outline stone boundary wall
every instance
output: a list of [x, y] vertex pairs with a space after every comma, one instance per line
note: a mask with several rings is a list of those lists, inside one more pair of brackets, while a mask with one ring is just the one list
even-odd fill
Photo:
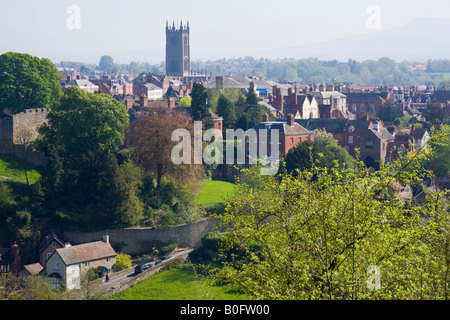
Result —
[[154, 228], [118, 229], [112, 229], [100, 231], [83, 233], [76, 231], [65, 231], [63, 237], [65, 242], [69, 242], [73, 245], [102, 240], [103, 235], [108, 235], [111, 244], [115, 250], [128, 254], [143, 254], [150, 253], [153, 247], [158, 248], [165, 246], [172, 243], [177, 243], [179, 247], [194, 248], [201, 247], [201, 239], [214, 229], [218, 222], [217, 219], [212, 218], [198, 221], [188, 224], [167, 228], [156, 229]]

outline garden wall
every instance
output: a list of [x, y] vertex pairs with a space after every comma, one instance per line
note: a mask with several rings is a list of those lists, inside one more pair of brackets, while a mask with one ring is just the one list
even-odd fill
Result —
[[158, 248], [173, 243], [177, 243], [179, 247], [194, 248], [201, 247], [201, 240], [205, 235], [214, 230], [214, 228], [218, 223], [217, 219], [207, 219], [174, 227], [157, 229], [153, 228], [119, 229], [112, 229], [100, 231], [83, 233], [76, 231], [68, 231], [64, 232], [64, 241], [69, 242], [73, 245], [102, 240], [103, 235], [108, 235], [111, 244], [115, 250], [129, 254], [143, 254], [151, 252], [153, 247]]

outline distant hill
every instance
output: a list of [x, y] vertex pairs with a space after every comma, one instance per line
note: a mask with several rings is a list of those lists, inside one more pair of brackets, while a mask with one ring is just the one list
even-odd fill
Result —
[[406, 25], [400, 27], [389, 29], [370, 32], [366, 34], [321, 42], [295, 47], [258, 52], [258, 56], [263, 56], [267, 58], [288, 58], [292, 57], [298, 59], [302, 58], [315, 57], [324, 60], [334, 60], [345, 61], [350, 58], [359, 61], [368, 59], [376, 60], [382, 57], [388, 57], [399, 62], [404, 60], [413, 61], [426, 61], [429, 59], [441, 59], [450, 58], [450, 36], [448, 32], [450, 29], [450, 19], [418, 18]]

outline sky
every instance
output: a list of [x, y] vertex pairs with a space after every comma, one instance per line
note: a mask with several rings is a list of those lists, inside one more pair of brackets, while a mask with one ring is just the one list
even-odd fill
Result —
[[[190, 27], [191, 60], [211, 60], [242, 57], [249, 55], [259, 58], [256, 53], [266, 50], [297, 46], [375, 32], [401, 26], [421, 17], [450, 19], [450, 0], [369, 0], [311, 0], [307, 1], [295, 0], [191, 0], [187, 1], [121, 0], [0, 0], [0, 53], [10, 51], [21, 52], [48, 58], [55, 62], [64, 61], [77, 61], [97, 64], [103, 54], [111, 55], [115, 62], [122, 63], [141, 61], [157, 64], [165, 59], [165, 22], [189, 21]], [[79, 11], [72, 11], [73, 6]]]

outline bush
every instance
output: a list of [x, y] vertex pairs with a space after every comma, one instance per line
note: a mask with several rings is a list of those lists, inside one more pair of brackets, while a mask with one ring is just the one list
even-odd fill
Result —
[[160, 248], [159, 253], [159, 255], [164, 255], [174, 250], [178, 247], [177, 243], [172, 243], [174, 244], [170, 244], [164, 247]]
[[160, 270], [168, 270], [172, 269], [177, 268], [184, 264], [184, 259], [180, 257], [175, 259], [167, 261], [163, 268]]
[[205, 237], [201, 239], [202, 245], [205, 249], [216, 250], [217, 250], [220, 242], [222, 238], [220, 232], [216, 231], [212, 232], [209, 232]]
[[121, 253], [119, 253], [116, 257], [116, 263], [114, 267], [114, 270], [117, 271], [123, 270], [131, 267], [131, 256], [127, 254]]

